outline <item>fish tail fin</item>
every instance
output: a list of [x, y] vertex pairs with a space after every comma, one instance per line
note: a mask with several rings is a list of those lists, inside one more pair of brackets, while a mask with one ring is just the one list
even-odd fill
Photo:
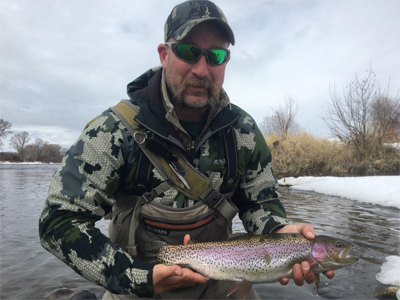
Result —
[[248, 296], [253, 285], [246, 280], [242, 280], [242, 281], [234, 283], [228, 292], [227, 297], [228, 297], [235, 292], [238, 299], [244, 300], [247, 299]]
[[157, 261], [157, 255], [160, 249], [164, 246], [168, 245], [167, 243], [159, 240], [155, 240], [151, 242], [145, 244], [145, 254], [143, 258], [143, 261], [146, 262], [153, 262]]

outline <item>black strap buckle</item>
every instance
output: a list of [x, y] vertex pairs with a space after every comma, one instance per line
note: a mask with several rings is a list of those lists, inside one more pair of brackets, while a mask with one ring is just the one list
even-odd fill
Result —
[[155, 192], [153, 188], [152, 190], [143, 194], [142, 197], [144, 197], [147, 202], [151, 202], [152, 201], [158, 196], [156, 192]]
[[217, 206], [222, 199], [223, 197], [223, 195], [218, 192], [214, 190], [203, 200], [209, 207], [214, 208]]

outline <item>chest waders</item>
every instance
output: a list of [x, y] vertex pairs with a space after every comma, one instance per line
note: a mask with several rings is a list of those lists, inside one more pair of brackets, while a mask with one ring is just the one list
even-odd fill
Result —
[[[117, 195], [109, 226], [109, 236], [112, 241], [118, 244], [127, 252], [140, 258], [144, 257], [146, 243], [156, 240], [161, 240], [171, 244], [182, 244], [184, 235], [188, 233], [195, 240], [219, 241], [226, 240], [232, 232], [232, 220], [239, 210], [229, 199], [234, 191], [237, 174], [237, 154], [236, 139], [233, 129], [223, 131], [226, 162], [226, 173], [219, 192], [214, 190], [209, 179], [193, 167], [180, 152], [170, 145], [168, 147], [173, 155], [164, 151], [163, 155], [155, 155], [155, 147], [146, 147], [148, 140], [147, 132], [134, 119], [139, 109], [128, 101], [123, 100], [111, 109], [121, 120], [142, 150], [139, 160], [135, 178], [135, 185], [139, 186], [140, 196], [121, 194]], [[157, 299], [237, 299], [235, 293], [227, 297], [227, 293], [233, 282], [209, 280], [205, 285], [191, 284], [185, 287], [165, 292], [153, 297]], [[172, 187], [190, 199], [197, 200], [196, 204], [190, 207], [174, 208], [158, 203], [153, 200]], [[152, 164], [166, 181], [148, 192], [143, 191], [149, 176]], [[127, 295], [119, 295], [106, 292], [102, 300], [112, 300], [132, 299]], [[247, 299], [261, 299], [252, 288]]]
[[[140, 196], [118, 194], [116, 198], [116, 206], [112, 214], [113, 218], [109, 226], [109, 237], [129, 253], [143, 259], [145, 252], [145, 245], [155, 240], [161, 240], [170, 244], [182, 244], [184, 235], [189, 233], [192, 239], [212, 241], [226, 240], [232, 232], [232, 220], [238, 211], [236, 207], [228, 199], [233, 193], [233, 183], [231, 190], [227, 193], [222, 194], [214, 190], [209, 179], [194, 168], [186, 159], [183, 154], [169, 144], [170, 153], [163, 156], [156, 155], [146, 147], [148, 140], [148, 133], [134, 119], [139, 109], [131, 103], [123, 100], [111, 109], [120, 119], [126, 127], [148, 159], [166, 181]], [[197, 201], [194, 206], [182, 208], [174, 208], [158, 203], [153, 200], [172, 187], [190, 199]], [[234, 148], [229, 150], [236, 153], [236, 144]], [[232, 164], [236, 167], [236, 156]], [[234, 176], [227, 176], [236, 177], [236, 169], [230, 172], [235, 172]], [[234, 183], [231, 177], [229, 182]]]
[[[214, 190], [209, 179], [192, 166], [186, 159], [182, 153], [169, 144], [170, 153], [166, 153], [162, 156], [156, 154], [147, 147], [149, 133], [134, 120], [139, 108], [125, 100], [123, 100], [111, 109], [120, 119], [133, 137], [146, 157], [139, 160], [136, 178], [138, 182], [144, 182], [150, 171], [142, 171], [147, 168], [139, 166], [152, 166], [143, 162], [146, 158], [158, 171], [165, 181], [150, 191], [137, 196], [122, 194], [117, 195], [109, 226], [109, 236], [112, 241], [118, 244], [131, 255], [137, 256], [142, 259], [146, 251], [146, 244], [155, 240], [161, 240], [170, 244], [182, 244], [184, 235], [188, 234], [195, 240], [219, 241], [226, 240], [232, 232], [232, 220], [239, 210], [229, 199], [234, 191], [237, 172], [237, 154], [236, 139], [232, 128], [224, 129], [224, 139], [227, 171], [224, 177], [224, 182], [220, 188], [221, 193]], [[227, 292], [232, 284], [231, 282], [209, 280], [205, 285], [192, 284], [187, 287], [165, 292], [154, 297], [160, 299], [235, 299], [234, 295], [226, 298]], [[190, 199], [197, 201], [192, 207], [174, 208], [158, 203], [153, 200], [172, 187]], [[104, 299], [123, 299], [122, 295], [107, 293]], [[251, 295], [258, 300], [256, 295], [253, 290]]]

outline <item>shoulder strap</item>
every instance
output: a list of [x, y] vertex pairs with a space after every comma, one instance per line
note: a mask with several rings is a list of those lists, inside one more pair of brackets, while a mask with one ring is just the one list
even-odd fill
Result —
[[224, 180], [220, 188], [220, 192], [223, 194], [227, 193], [231, 193], [235, 187], [235, 183], [237, 178], [237, 173], [238, 165], [236, 136], [234, 130], [231, 125], [228, 129], [224, 130], [223, 134], [225, 151], [226, 155], [227, 163], [226, 162], [227, 169], [226, 173], [224, 177]]
[[[139, 108], [127, 100], [123, 100], [115, 106], [110, 108], [120, 119], [127, 128], [137, 143], [144, 154], [166, 181], [161, 185], [149, 192], [144, 194], [148, 201], [152, 201], [156, 197], [171, 187], [175, 188], [183, 194], [191, 199], [204, 201], [211, 207], [217, 206], [221, 199], [225, 196], [229, 197], [230, 195], [223, 195], [213, 189], [210, 180], [191, 165], [181, 153], [172, 146], [170, 150], [174, 153], [174, 161], [156, 155], [146, 147], [146, 132], [134, 119], [137, 114]], [[233, 185], [232, 178], [236, 177], [237, 159], [228, 159], [234, 161], [229, 163], [227, 186]], [[230, 132], [231, 138], [228, 133], [226, 137], [226, 147], [230, 148], [228, 153], [235, 152], [236, 157], [236, 147], [232, 147], [232, 143], [236, 144], [235, 142], [233, 130], [231, 128]], [[223, 188], [230, 193], [233, 193], [233, 187], [229, 188]]]

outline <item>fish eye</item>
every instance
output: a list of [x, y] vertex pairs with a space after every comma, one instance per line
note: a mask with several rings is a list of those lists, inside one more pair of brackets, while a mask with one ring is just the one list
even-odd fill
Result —
[[343, 244], [340, 242], [336, 242], [336, 247], [341, 248], [343, 247]]

